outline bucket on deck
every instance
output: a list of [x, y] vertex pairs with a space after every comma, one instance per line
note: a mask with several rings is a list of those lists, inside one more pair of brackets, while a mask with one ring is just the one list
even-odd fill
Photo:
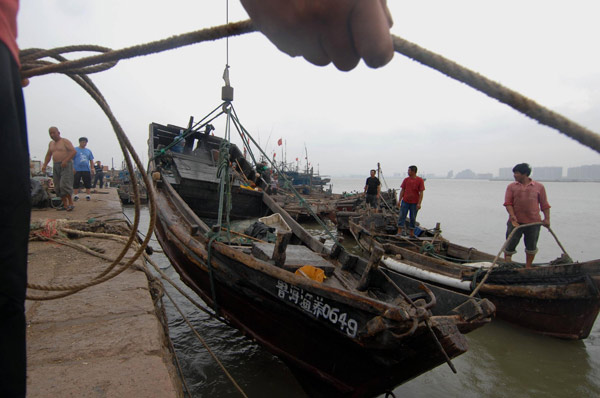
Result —
[[276, 229], [278, 233], [285, 233], [292, 232], [291, 228], [288, 225], [279, 213], [275, 213], [271, 215], [259, 218], [258, 220], [268, 226]]

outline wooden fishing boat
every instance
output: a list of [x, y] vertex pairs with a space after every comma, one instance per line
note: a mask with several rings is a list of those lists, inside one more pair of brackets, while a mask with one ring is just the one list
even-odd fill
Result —
[[[528, 269], [513, 263], [507, 264], [499, 263], [491, 271], [477, 293], [493, 302], [497, 309], [497, 317], [539, 333], [565, 339], [585, 339], [589, 335], [600, 309], [600, 260], [574, 262], [564, 255], [555, 261]], [[441, 236], [439, 226], [420, 237], [411, 238], [373, 232], [356, 223], [351, 223], [352, 233], [361, 246], [367, 250], [379, 248], [387, 254], [381, 262], [396, 272], [469, 294], [475, 289], [494, 262], [496, 256], [449, 242]]]
[[[470, 299], [462, 294], [421, 282], [378, 267], [375, 259], [367, 260], [348, 253], [340, 246], [331, 251], [311, 236], [267, 194], [240, 188], [240, 182], [232, 181], [232, 214], [240, 217], [276, 215], [286, 225], [278, 230], [276, 242], [232, 243], [222, 235], [218, 238], [219, 224], [214, 229], [203, 217], [218, 219], [219, 191], [215, 176], [217, 168], [213, 148], [225, 148], [218, 137], [189, 134], [196, 142], [188, 143], [190, 151], [174, 152], [166, 149], [183, 128], [151, 124], [149, 146], [150, 160], [149, 171], [155, 184], [157, 213], [156, 237], [183, 281], [189, 286], [226, 321], [260, 343], [285, 362], [311, 396], [346, 396], [363, 397], [376, 396], [445, 362], [468, 350], [464, 334], [489, 322], [495, 309], [488, 300]], [[233, 144], [228, 150], [230, 163], [245, 166], [242, 154]], [[306, 274], [311, 270], [326, 275], [320, 283]]]

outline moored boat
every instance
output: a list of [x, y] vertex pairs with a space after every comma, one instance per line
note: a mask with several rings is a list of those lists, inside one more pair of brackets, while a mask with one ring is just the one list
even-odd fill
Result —
[[[150, 127], [149, 153], [151, 159], [149, 169], [155, 183], [157, 215], [156, 237], [183, 281], [190, 287], [227, 322], [246, 333], [285, 362], [311, 396], [345, 396], [368, 397], [383, 393], [465, 352], [467, 344], [464, 334], [489, 322], [495, 310], [488, 300], [473, 299], [461, 294], [394, 273], [379, 266], [376, 255], [369, 260], [348, 253], [339, 244], [330, 250], [309, 234], [266, 193], [244, 188], [244, 180], [251, 176], [252, 167], [236, 146], [220, 138], [183, 128], [152, 123]], [[233, 203], [229, 217], [248, 218], [277, 214], [287, 227], [278, 230], [276, 242], [234, 243], [223, 234], [221, 221], [230, 218], [222, 212], [224, 200]], [[186, 147], [180, 152], [167, 149], [182, 131]], [[224, 159], [231, 174], [222, 180], [228, 187], [219, 184], [217, 173], [223, 173], [223, 163], [217, 159]]]
[[528, 269], [516, 263], [505, 264], [497, 260], [496, 256], [450, 242], [443, 238], [438, 227], [424, 236], [412, 238], [390, 234], [375, 233], [356, 223], [351, 223], [351, 230], [356, 240], [366, 250], [377, 247], [387, 253], [381, 263], [396, 272], [469, 294], [479, 286], [478, 294], [492, 301], [497, 309], [497, 317], [541, 334], [567, 339], [585, 339], [589, 335], [600, 309], [600, 260], [576, 262], [564, 255], [552, 262], [538, 265]]

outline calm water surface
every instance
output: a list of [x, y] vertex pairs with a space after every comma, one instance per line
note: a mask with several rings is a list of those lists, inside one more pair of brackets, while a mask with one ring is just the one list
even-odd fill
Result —
[[[583, 341], [565, 341], [537, 335], [495, 319], [491, 324], [467, 335], [470, 350], [453, 361], [459, 373], [454, 375], [446, 364], [394, 389], [395, 397], [596, 397], [600, 396], [600, 322], [596, 322], [589, 338]], [[426, 190], [418, 221], [431, 227], [440, 222], [445, 237], [460, 244], [496, 254], [503, 244], [507, 214], [502, 204], [507, 181], [428, 179], [426, 183]], [[210, 318], [180, 297], [178, 304], [249, 397], [307, 397], [286, 367], [276, 358], [236, 330]], [[579, 261], [600, 258], [600, 205], [600, 183], [549, 183], [545, 184], [551, 207], [551, 227], [570, 256]], [[171, 335], [193, 397], [236, 397], [240, 395], [165, 297]], [[562, 253], [548, 231], [542, 229], [536, 261], [551, 261]], [[332, 179], [334, 192], [362, 190], [365, 179]], [[152, 257], [173, 279], [178, 279], [167, 258], [156, 252]], [[387, 179], [383, 188], [398, 188], [402, 179]], [[516, 261], [524, 261], [522, 242], [517, 249]], [[127, 208], [125, 214], [132, 215], [134, 210]], [[153, 239], [151, 246], [159, 248], [158, 243]], [[141, 223], [147, 222], [146, 210]], [[315, 223], [314, 232], [319, 233]], [[174, 291], [173, 296], [181, 297]]]

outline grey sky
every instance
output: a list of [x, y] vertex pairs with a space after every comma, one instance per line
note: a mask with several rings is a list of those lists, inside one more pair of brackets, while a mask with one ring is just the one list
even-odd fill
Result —
[[[466, 86], [397, 53], [388, 66], [374, 71], [362, 65], [348, 73], [337, 71], [332, 65], [321, 68], [279, 52], [262, 34], [255, 33], [229, 39], [230, 81], [235, 90], [234, 106], [244, 126], [266, 147], [269, 154], [282, 155], [276, 141], [281, 137], [286, 144], [288, 161], [304, 157], [304, 144], [311, 162], [323, 175], [365, 174], [379, 162], [386, 173], [405, 172], [407, 165], [418, 164], [420, 172], [442, 174], [469, 168], [481, 174], [526, 161], [534, 166], [575, 166], [600, 163], [599, 154]], [[600, 54], [597, 50], [599, 3], [592, 1], [411, 1], [390, 0], [389, 5], [395, 22], [393, 33], [470, 68], [599, 133], [600, 129]], [[111, 70], [90, 76], [101, 90], [143, 160], [147, 160], [147, 138], [149, 122], [185, 125], [190, 115], [199, 119], [219, 104], [223, 70], [226, 62], [226, 40], [222, 40], [121, 62]], [[18, 42], [21, 48], [51, 48], [76, 44], [96, 44], [117, 49], [225, 23], [225, 1], [47, 0], [21, 2]], [[43, 160], [49, 140], [48, 126], [56, 125], [74, 144], [84, 134], [97, 160], [120, 167], [122, 156], [108, 120], [86, 92], [63, 75], [36, 77], [25, 90], [31, 155]], [[229, 0], [229, 21], [236, 21], [248, 18], [237, 0]], [[217, 123], [217, 134], [222, 133], [224, 123]], [[72, 59], [84, 54], [65, 55]]]

